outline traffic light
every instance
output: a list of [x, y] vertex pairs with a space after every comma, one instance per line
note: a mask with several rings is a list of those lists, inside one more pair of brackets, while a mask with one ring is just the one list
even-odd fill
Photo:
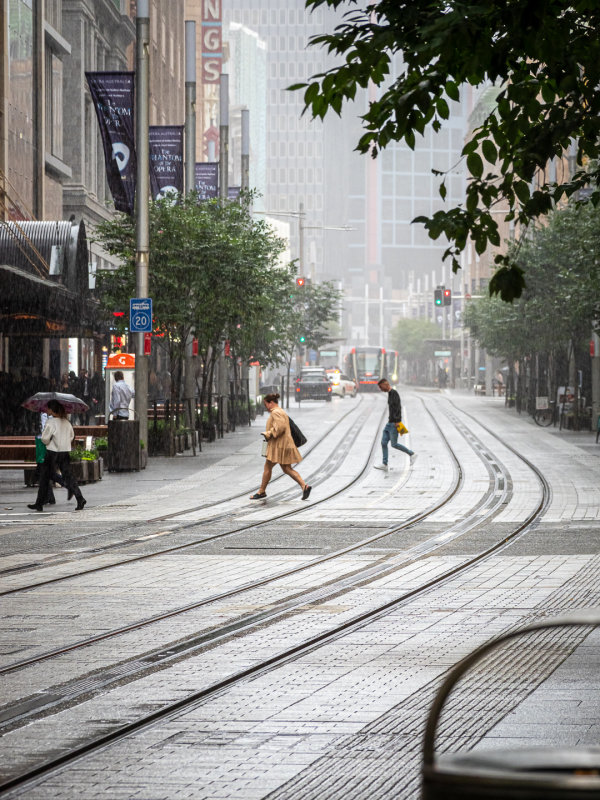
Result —
[[451, 289], [444, 289], [443, 292], [443, 306], [447, 306], [451, 305], [452, 299], [452, 294]]
[[438, 288], [434, 290], [434, 303], [436, 307], [442, 306], [443, 302], [443, 290], [440, 288]]
[[305, 278], [303, 277], [297, 277], [296, 280], [296, 285], [299, 287], [303, 287], [305, 284]]
[[306, 336], [304, 335], [300, 335], [299, 337], [299, 341], [302, 345], [303, 344], [306, 342]]

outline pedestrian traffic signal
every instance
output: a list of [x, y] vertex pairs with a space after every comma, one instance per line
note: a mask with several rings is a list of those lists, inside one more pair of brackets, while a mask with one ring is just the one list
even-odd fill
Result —
[[296, 285], [300, 287], [303, 287], [305, 284], [305, 278], [303, 277], [297, 277], [296, 280]]
[[444, 289], [443, 292], [443, 306], [447, 306], [451, 305], [452, 299], [452, 294], [451, 289]]
[[444, 291], [440, 288], [434, 290], [434, 302], [435, 306], [442, 306], [443, 301], [443, 297], [442, 292]]

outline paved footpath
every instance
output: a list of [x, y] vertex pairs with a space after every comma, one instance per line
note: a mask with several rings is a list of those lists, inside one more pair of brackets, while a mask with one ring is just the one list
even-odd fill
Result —
[[[597, 575], [600, 564], [600, 449], [593, 434], [543, 430], [494, 399], [451, 393], [423, 393], [402, 389], [410, 446], [420, 454], [413, 468], [403, 454], [393, 453], [387, 475], [370, 469], [380, 454], [367, 443], [379, 428], [384, 405], [379, 396], [308, 406], [290, 413], [312, 441], [330, 425], [329, 443], [336, 453], [344, 447], [343, 427], [334, 423], [346, 414], [346, 426], [366, 424], [356, 434], [356, 444], [332, 474], [322, 473], [326, 442], [309, 453], [300, 470], [324, 475], [321, 486], [335, 490], [355, 474], [362, 475], [352, 490], [321, 505], [308, 504], [291, 525], [252, 539], [240, 538], [234, 550], [219, 545], [208, 555], [164, 559], [152, 570], [137, 566], [105, 581], [79, 581], [60, 598], [49, 590], [27, 601], [30, 626], [2, 630], [4, 661], [11, 661], [10, 646], [35, 647], [35, 615], [44, 611], [55, 635], [64, 636], [93, 618], [93, 597], [114, 598], [113, 614], [136, 613], [185, 586], [185, 594], [210, 588], [210, 581], [232, 583], [306, 560], [306, 554], [334, 549], [370, 529], [374, 533], [445, 496], [452, 487], [456, 470], [436, 427], [441, 426], [463, 465], [458, 493], [429, 519], [426, 535], [409, 529], [321, 571], [321, 579], [387, 562], [389, 570], [377, 577], [195, 656], [52, 714], [41, 724], [8, 731], [0, 740], [2, 763], [18, 762], [70, 733], [74, 742], [93, 718], [108, 724], [126, 711], [174, 699], [278, 649], [406, 592], [457, 564], [477, 543], [451, 534], [466, 510], [476, 508], [487, 522], [478, 536], [491, 538], [531, 512], [540, 500], [539, 482], [508, 447], [513, 447], [542, 469], [553, 493], [542, 522], [494, 557], [338, 639], [157, 724], [10, 796], [38, 798], [267, 798], [416, 798], [424, 716], [440, 679], [451, 665], [491, 636], [534, 619], [600, 603]], [[600, 660], [600, 632], [584, 629], [558, 632], [504, 654], [459, 690], [440, 733], [440, 749], [525, 747], [541, 743], [581, 745], [600, 742], [600, 705], [596, 682]], [[258, 443], [262, 420], [253, 425], [205, 448], [202, 456], [151, 460], [145, 473], [111, 476], [85, 490], [92, 510], [84, 516], [60, 510], [41, 519], [25, 512], [26, 493], [16, 479], [0, 482], [0, 537], [4, 545], [1, 569], [78, 546], [85, 535], [92, 543], [105, 521], [139, 523], [174, 510], [210, 503], [241, 488], [255, 489], [261, 466]], [[277, 596], [319, 585], [315, 572], [286, 579], [266, 593], [206, 609], [204, 620], [230, 619]], [[446, 536], [447, 548], [415, 562], [411, 556], [431, 534]], [[492, 468], [482, 469], [491, 452], [510, 477], [516, 492], [505, 497]], [[272, 494], [287, 509], [300, 505], [286, 478], [272, 485]], [[239, 503], [235, 510], [241, 520], [265, 519], [269, 506], [256, 508]], [[55, 667], [37, 667], [27, 678], [60, 685]], [[81, 674], [111, 662], [111, 647], [99, 648]], [[207, 510], [189, 511], [189, 523], [204, 522]], [[170, 529], [164, 520], [146, 535], [157, 537]], [[69, 621], [57, 619], [66, 602], [72, 606]], [[25, 687], [7, 683], [16, 701]], [[121, 645], [139, 653], [140, 639]], [[46, 567], [35, 574], [46, 576], [59, 567]], [[191, 636], [190, 630], [179, 630], [176, 638]], [[64, 671], [78, 667], [67, 659]]]

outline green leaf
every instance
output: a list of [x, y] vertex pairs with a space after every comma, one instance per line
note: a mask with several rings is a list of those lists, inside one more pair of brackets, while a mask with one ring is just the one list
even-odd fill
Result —
[[460, 94], [459, 89], [457, 85], [454, 81], [447, 81], [445, 87], [446, 93], [450, 99], [456, 102], [460, 101]]
[[522, 181], [514, 182], [514, 189], [515, 193], [522, 204], [526, 204], [530, 197], [530, 193], [529, 186], [526, 182]]
[[484, 139], [482, 143], [482, 151], [485, 158], [490, 164], [495, 164], [497, 159], [497, 150], [495, 144], [488, 139]]
[[467, 157], [467, 167], [471, 175], [478, 178], [481, 178], [483, 171], [483, 161], [480, 155], [475, 152], [471, 152]]
[[521, 296], [525, 286], [524, 273], [521, 268], [514, 264], [509, 267], [501, 267], [492, 277], [489, 284], [489, 290], [490, 296], [499, 294], [502, 300], [506, 302], [512, 302]]

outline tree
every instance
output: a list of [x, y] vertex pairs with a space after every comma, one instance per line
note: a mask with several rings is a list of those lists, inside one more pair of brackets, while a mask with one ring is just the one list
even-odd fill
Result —
[[431, 355], [431, 346], [427, 339], [440, 339], [442, 331], [438, 325], [425, 319], [400, 319], [391, 331], [391, 340], [393, 349], [397, 350], [400, 358], [406, 362], [406, 374], [411, 382], [426, 380], [427, 370], [427, 362]]
[[307, 283], [301, 288], [295, 287], [290, 294], [291, 305], [286, 311], [281, 325], [278, 329], [277, 349], [281, 356], [278, 360], [286, 365], [287, 383], [289, 389], [291, 365], [295, 352], [304, 348], [318, 349], [332, 340], [331, 321], [336, 318], [342, 295], [330, 282], [324, 282], [319, 284]]
[[[535, 389], [553, 395], [558, 384], [578, 386], [574, 376], [584, 354], [587, 360], [587, 344], [591, 330], [598, 325], [600, 288], [600, 212], [590, 204], [579, 206], [573, 204], [549, 215], [547, 225], [531, 228], [520, 244], [519, 258], [528, 276], [527, 286], [520, 299], [511, 306], [489, 298], [468, 303], [463, 320], [473, 335], [488, 352], [506, 358], [508, 362], [517, 361], [534, 365], [536, 374], [530, 382], [532, 401]], [[543, 360], [549, 365], [543, 382], [540, 378], [540, 365]], [[570, 365], [570, 375], [566, 374], [566, 365]]]
[[417, 319], [400, 319], [391, 332], [392, 347], [397, 350], [400, 358], [410, 361], [426, 359], [431, 352], [426, 340], [440, 338], [441, 331], [438, 325], [427, 320]]
[[[334, 32], [313, 37], [312, 42], [343, 58], [342, 64], [290, 89], [305, 89], [304, 101], [315, 117], [323, 117], [331, 108], [339, 115], [345, 102], [355, 99], [357, 91], [373, 84], [382, 90], [362, 118], [365, 130], [356, 149], [374, 156], [392, 141], [403, 141], [414, 149], [417, 133], [422, 135], [428, 125], [437, 131], [449, 116], [449, 101], [459, 101], [461, 85], [498, 87], [495, 103], [462, 151], [470, 177], [465, 204], [419, 218], [434, 240], [444, 233], [450, 242], [444, 257], [450, 256], [455, 273], [460, 267], [458, 256], [471, 237], [480, 255], [490, 245], [500, 246], [498, 223], [491, 212], [499, 204], [508, 209], [504, 218], [526, 225], [549, 212], [555, 203], [591, 183], [593, 204], [600, 202], [600, 167], [583, 168], [588, 159], [598, 159], [600, 143], [600, 6], [588, 0], [417, 0], [373, 0], [356, 10], [357, 0], [305, 0], [311, 11], [325, 4], [336, 9], [351, 8]], [[490, 284], [490, 293], [499, 293], [504, 301], [520, 297], [525, 284], [523, 268], [513, 255], [496, 255], [498, 269]], [[532, 188], [533, 179], [554, 158], [561, 158], [575, 141], [578, 170], [554, 183], [541, 176], [541, 185]], [[391, 79], [392, 63], [403, 61], [397, 79]], [[442, 199], [447, 195], [443, 179], [439, 189]]]
[[[284, 245], [265, 222], [252, 220], [246, 202], [199, 202], [195, 194], [179, 198], [176, 204], [164, 199], [150, 204], [150, 249], [149, 292], [152, 297], [156, 340], [167, 352], [171, 373], [171, 401], [179, 400], [186, 344], [192, 331], [199, 342], [200, 362], [202, 366], [200, 394], [202, 403], [209, 404], [215, 363], [223, 341], [228, 338], [244, 357], [253, 349], [251, 338], [262, 328], [273, 323], [272, 285], [292, 286], [291, 266], [279, 266], [278, 259]], [[120, 257], [122, 263], [116, 270], [104, 271], [98, 275], [98, 289], [102, 304], [107, 311], [128, 307], [129, 298], [135, 296], [135, 228], [130, 216], [121, 215], [97, 226], [96, 237], [107, 251]], [[266, 341], [258, 346], [269, 347]]]

